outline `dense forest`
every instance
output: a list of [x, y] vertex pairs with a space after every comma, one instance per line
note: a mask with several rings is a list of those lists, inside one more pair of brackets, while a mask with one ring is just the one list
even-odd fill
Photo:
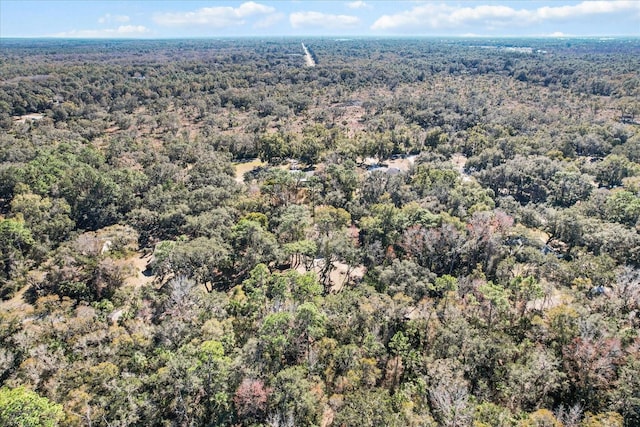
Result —
[[267, 426], [629, 427], [640, 426], [640, 39], [243, 39], [213, 40], [0, 40], [0, 426]]

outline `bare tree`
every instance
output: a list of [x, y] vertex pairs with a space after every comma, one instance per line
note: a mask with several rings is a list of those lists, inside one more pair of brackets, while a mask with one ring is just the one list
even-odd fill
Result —
[[469, 399], [469, 394], [467, 382], [462, 378], [462, 371], [455, 361], [447, 359], [438, 360], [430, 366], [432, 387], [429, 390], [429, 396], [431, 404], [438, 419], [441, 425], [447, 427], [465, 427], [470, 425], [472, 417], [472, 409]]

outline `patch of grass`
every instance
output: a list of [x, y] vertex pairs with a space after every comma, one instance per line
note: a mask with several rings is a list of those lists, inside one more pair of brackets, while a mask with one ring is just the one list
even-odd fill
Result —
[[236, 179], [239, 183], [244, 181], [244, 174], [258, 167], [266, 165], [266, 163], [257, 158], [251, 160], [247, 161], [239, 162], [234, 162], [233, 165], [235, 169], [236, 175]]

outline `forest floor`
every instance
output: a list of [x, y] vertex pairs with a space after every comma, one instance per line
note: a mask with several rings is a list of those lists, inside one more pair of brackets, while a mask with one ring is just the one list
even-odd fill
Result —
[[[351, 283], [358, 282], [364, 277], [366, 270], [364, 266], [357, 266], [350, 269], [348, 265], [344, 263], [335, 261], [333, 264], [334, 268], [329, 275], [329, 280], [331, 284], [331, 293], [338, 293]], [[306, 273], [310, 271], [315, 273], [318, 278], [320, 277], [320, 266], [322, 261], [319, 259], [314, 260], [314, 265], [311, 269], [307, 270], [304, 265], [297, 266], [296, 272], [297, 271], [302, 274]]]
[[542, 311], [550, 309], [560, 305], [570, 303], [572, 298], [568, 294], [557, 289], [552, 289], [551, 292], [543, 297], [527, 302], [527, 311], [534, 310]]
[[[137, 252], [130, 257], [119, 261], [120, 265], [130, 268], [129, 273], [124, 282], [125, 285], [137, 289], [145, 285], [151, 284], [156, 278], [147, 267], [152, 258], [152, 254], [146, 254], [142, 252]], [[363, 266], [357, 266], [350, 269], [347, 264], [340, 262], [333, 262], [334, 268], [330, 274], [329, 278], [331, 285], [331, 292], [338, 292], [342, 290], [351, 283], [359, 281], [363, 278], [366, 271]], [[302, 274], [310, 271], [314, 272], [319, 278], [320, 266], [317, 259], [313, 267], [308, 270], [302, 265], [297, 268], [298, 272]], [[5, 308], [5, 304], [9, 307], [8, 303], [11, 302], [11, 307], [18, 308], [23, 301], [17, 294], [12, 299], [2, 303], [0, 307]], [[26, 286], [20, 293], [21, 296], [27, 288]]]
[[120, 261], [122, 265], [131, 269], [128, 277], [124, 281], [125, 285], [137, 288], [151, 283], [155, 280], [156, 276], [152, 274], [148, 266], [148, 265], [152, 258], [152, 253], [147, 254], [139, 250], [130, 257]]
[[[5, 313], [21, 313], [21, 315], [25, 315], [33, 311], [34, 307], [25, 300], [24, 295], [31, 286], [27, 283], [8, 300], [0, 301], [0, 312]], [[28, 273], [29, 277], [28, 283], [35, 281], [41, 281], [44, 277], [44, 273], [40, 271], [36, 270]]]
[[[141, 251], [137, 251], [127, 258], [119, 259], [114, 260], [118, 266], [123, 267], [127, 274], [123, 284], [130, 287], [137, 289], [154, 281], [156, 276], [151, 274], [147, 264], [151, 261], [152, 254], [148, 254]], [[8, 300], [0, 301], [0, 312], [7, 313], [15, 312], [28, 313], [32, 312], [34, 308], [32, 304], [28, 303], [25, 299], [25, 294], [30, 288], [30, 283], [36, 283], [41, 282], [44, 278], [45, 272], [38, 270], [33, 270], [28, 273], [29, 277], [26, 285], [19, 290]]]
[[468, 181], [472, 181], [473, 179], [465, 170], [465, 166], [468, 158], [461, 153], [457, 153], [452, 155], [451, 161], [454, 165], [456, 169], [461, 175], [463, 181], [467, 182]]

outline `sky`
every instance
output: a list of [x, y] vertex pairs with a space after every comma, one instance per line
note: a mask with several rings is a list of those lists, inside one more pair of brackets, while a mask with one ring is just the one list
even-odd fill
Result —
[[640, 36], [640, 0], [574, 1], [553, 0], [539, 1], [530, 0], [510, 1], [483, 0], [435, 1], [379, 1], [372, 0], [340, 1], [287, 0], [273, 1], [207, 1], [153, 0], [131, 1], [97, 0], [0, 0], [0, 38], [25, 37], [90, 38], [182, 38], [268, 36], [404, 36], [570, 37], [597, 36]]

